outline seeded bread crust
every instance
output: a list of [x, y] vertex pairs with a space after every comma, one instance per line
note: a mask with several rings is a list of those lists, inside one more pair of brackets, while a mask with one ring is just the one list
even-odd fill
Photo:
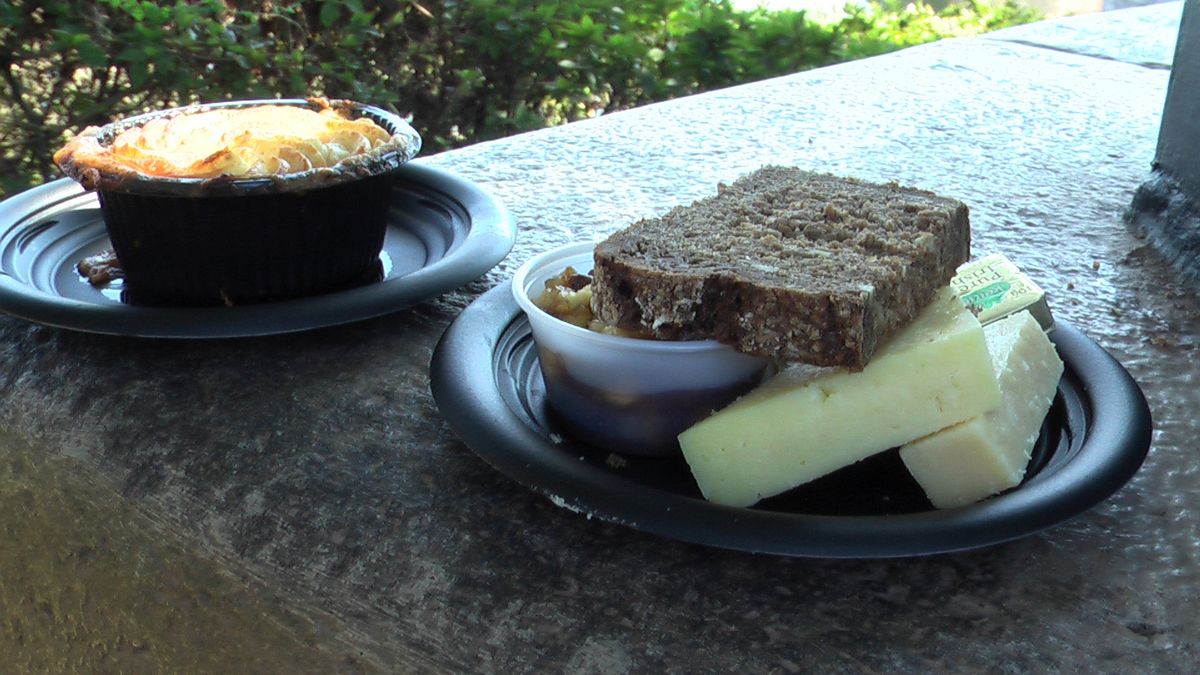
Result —
[[957, 267], [968, 259], [970, 248], [969, 210], [963, 203], [920, 190], [813, 173], [794, 168], [770, 166], [718, 188], [718, 194], [675, 209], [660, 218], [642, 220], [613, 235], [596, 247], [592, 307], [599, 320], [669, 340], [717, 339], [747, 353], [800, 362], [860, 370], [889, 335], [912, 320], [952, 278]]

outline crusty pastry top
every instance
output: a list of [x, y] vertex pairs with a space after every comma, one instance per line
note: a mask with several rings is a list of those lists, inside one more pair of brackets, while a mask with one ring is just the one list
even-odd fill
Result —
[[171, 117], [160, 117], [118, 134], [108, 146], [98, 143], [93, 135], [79, 134], [54, 156], [60, 166], [66, 158], [82, 166], [122, 168], [148, 177], [173, 178], [251, 178], [283, 175], [333, 166], [344, 159], [367, 153], [389, 141], [392, 135], [368, 118], [349, 119], [333, 109], [317, 111], [302, 107], [282, 105], [265, 105], [245, 108], [221, 108]]

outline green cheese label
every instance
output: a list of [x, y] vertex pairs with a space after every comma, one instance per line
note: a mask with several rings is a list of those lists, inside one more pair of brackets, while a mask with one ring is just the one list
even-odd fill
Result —
[[1001, 303], [1007, 293], [1011, 288], [1011, 284], [1006, 281], [995, 282], [966, 294], [962, 299], [967, 305], [977, 307], [980, 311], [989, 309]]

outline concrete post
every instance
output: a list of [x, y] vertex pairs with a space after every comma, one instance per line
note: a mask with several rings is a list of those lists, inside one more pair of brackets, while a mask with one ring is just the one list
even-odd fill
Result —
[[1200, 0], [1187, 0], [1184, 5], [1153, 168], [1153, 176], [1137, 190], [1128, 215], [1135, 232], [1144, 237], [1192, 280], [1200, 284], [1200, 20]]
[[1195, 150], [1200, 138], [1200, 0], [1188, 0], [1184, 6], [1156, 153], [1155, 167], [1173, 176], [1192, 199], [1200, 198], [1200, 157]]

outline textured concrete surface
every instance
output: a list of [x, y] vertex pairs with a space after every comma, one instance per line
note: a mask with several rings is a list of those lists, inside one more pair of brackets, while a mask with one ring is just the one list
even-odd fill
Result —
[[183, 538], [155, 527], [145, 516], [117, 498], [101, 476], [80, 473], [76, 462], [0, 435], [0, 572], [0, 664], [6, 673], [121, 672], [273, 672], [303, 673], [364, 672], [353, 645], [330, 640], [321, 624], [337, 624], [326, 614], [303, 616], [289, 610], [278, 599], [279, 592], [204, 555]]
[[1042, 47], [1154, 67], [1170, 68], [1178, 35], [1176, 30], [1184, 2], [1172, 2], [1122, 10], [1115, 21], [1109, 13], [1084, 15], [1050, 20], [1009, 28], [989, 34], [986, 39], [999, 39], [1035, 45]]
[[[266, 609], [321, 625], [314, 643], [335, 659], [351, 643], [356, 667], [400, 671], [606, 672], [982, 671], [1189, 672], [1200, 657], [1200, 515], [1195, 448], [1200, 387], [1200, 301], [1157, 254], [1127, 230], [1123, 217], [1135, 189], [1149, 174], [1169, 71], [1129, 49], [1129, 42], [1163, 46], [1174, 37], [1179, 4], [1104, 14], [1075, 54], [1056, 27], [927, 45], [896, 54], [731, 89], [456, 151], [425, 160], [485, 184], [505, 199], [521, 230], [513, 255], [484, 279], [410, 310], [356, 325], [279, 338], [186, 343], [80, 335], [0, 316], [0, 428], [103, 485], [112, 499], [241, 577], [263, 580]], [[700, 196], [763, 163], [787, 163], [875, 180], [893, 179], [961, 198], [972, 207], [975, 252], [1004, 251], [1048, 289], [1055, 312], [1109, 349], [1142, 382], [1156, 420], [1154, 447], [1143, 469], [1123, 490], [1086, 514], [1037, 536], [971, 553], [892, 561], [826, 561], [754, 556], [671, 542], [565, 511], [496, 474], [448, 432], [428, 394], [427, 366], [435, 341], [459, 310], [533, 254], [562, 242], [592, 237]]]

